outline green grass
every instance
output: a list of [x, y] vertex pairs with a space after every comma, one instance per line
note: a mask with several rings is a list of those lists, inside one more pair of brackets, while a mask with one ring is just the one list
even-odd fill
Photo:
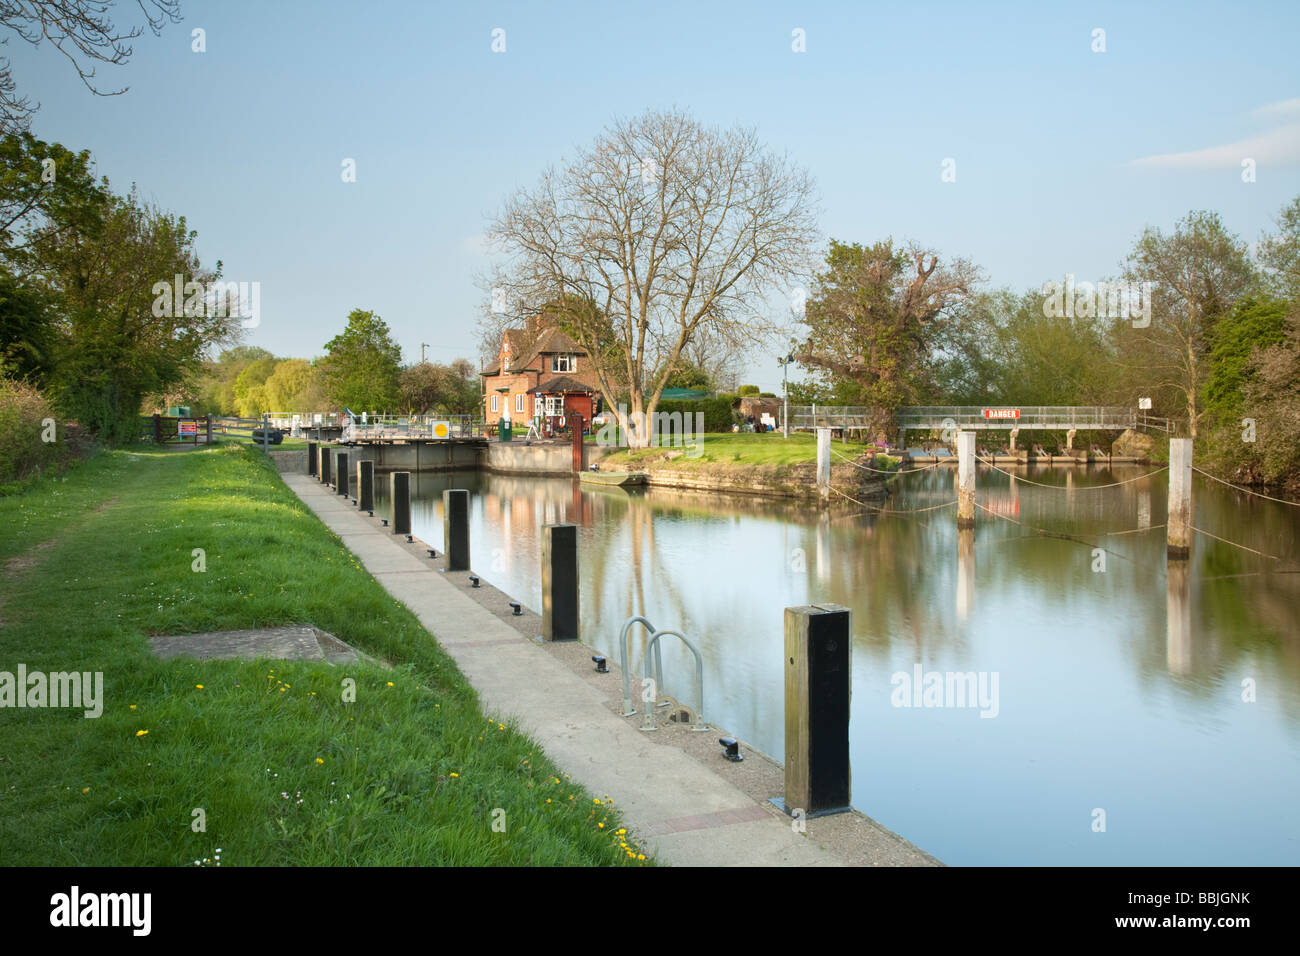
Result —
[[[189, 865], [221, 855], [223, 865], [613, 865], [634, 863], [620, 847], [618, 810], [570, 782], [525, 735], [480, 711], [474, 691], [412, 613], [389, 596], [278, 478], [268, 460], [250, 448], [230, 444], [197, 452], [121, 451], [100, 455], [66, 475], [0, 501], [0, 561], [18, 555], [27, 566], [7, 569], [0, 587], [0, 671], [103, 671], [103, 715], [87, 720], [81, 710], [0, 708], [0, 865]], [[281, 662], [159, 661], [148, 651], [147, 636], [308, 622], [395, 666]], [[355, 703], [343, 701], [343, 678], [355, 680]], [[204, 548], [206, 572], [193, 571], [194, 548]], [[207, 831], [194, 829], [201, 808]]]
[[[797, 431], [785, 439], [780, 432], [762, 433], [742, 433], [706, 433], [699, 438], [703, 446], [699, 457], [691, 458], [686, 454], [674, 457], [672, 466], [695, 467], [714, 463], [748, 465], [784, 465], [816, 462], [816, 436], [810, 433]], [[648, 448], [644, 449], [628, 449], [611, 454], [601, 460], [602, 469], [632, 465], [661, 459], [665, 452], [683, 449]], [[833, 452], [853, 458], [861, 454], [865, 446], [858, 442], [832, 440]], [[839, 460], [832, 454], [832, 464]]]

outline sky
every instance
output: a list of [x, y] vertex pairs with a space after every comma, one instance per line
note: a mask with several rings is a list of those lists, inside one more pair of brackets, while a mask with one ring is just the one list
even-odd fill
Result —
[[[261, 320], [244, 341], [283, 356], [318, 356], [355, 308], [375, 310], [390, 326], [407, 360], [476, 357], [486, 295], [477, 281], [491, 267], [483, 230], [510, 194], [597, 137], [610, 122], [652, 109], [681, 108], [709, 125], [754, 127], [763, 143], [808, 169], [818, 186], [822, 235], [844, 241], [912, 240], [979, 265], [991, 286], [1024, 290], [1070, 273], [1085, 281], [1111, 277], [1145, 227], [1169, 230], [1191, 210], [1214, 209], [1242, 240], [1256, 242], [1300, 188], [1300, 3], [958, 3], [486, 3], [181, 0], [182, 22], [135, 39], [129, 64], [100, 66], [95, 82], [122, 95], [94, 97], [55, 49], [8, 40], [18, 90], [40, 104], [31, 131], [42, 139], [91, 150], [100, 176], [186, 218], [205, 266], [221, 261], [225, 279], [261, 283]], [[779, 392], [781, 375], [773, 354], [755, 353], [746, 381]], [[139, 20], [134, 4], [118, 2], [118, 24]], [[1243, 181], [1242, 160], [1254, 159], [1254, 182]], [[355, 161], [355, 182], [343, 182], [347, 159]], [[505, 52], [492, 50], [497, 29], [504, 30]]]

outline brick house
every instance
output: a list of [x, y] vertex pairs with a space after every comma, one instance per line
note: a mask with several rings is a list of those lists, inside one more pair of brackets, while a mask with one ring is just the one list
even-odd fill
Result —
[[536, 420], [543, 435], [550, 435], [567, 426], [570, 415], [582, 415], [586, 431], [597, 409], [598, 393], [595, 376], [584, 350], [544, 316], [528, 318], [525, 328], [505, 330], [497, 359], [480, 373], [484, 381], [484, 420], [491, 426], [506, 418], [516, 429]]

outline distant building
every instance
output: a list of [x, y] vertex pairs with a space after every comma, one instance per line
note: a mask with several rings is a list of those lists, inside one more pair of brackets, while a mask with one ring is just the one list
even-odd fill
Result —
[[514, 427], [521, 428], [531, 421], [536, 421], [542, 433], [548, 435], [568, 425], [570, 416], [577, 414], [583, 416], [584, 428], [588, 428], [597, 409], [598, 397], [595, 374], [585, 350], [557, 327], [548, 316], [529, 317], [525, 327], [505, 330], [497, 360], [480, 372], [485, 384], [484, 419], [490, 424], [507, 418]]

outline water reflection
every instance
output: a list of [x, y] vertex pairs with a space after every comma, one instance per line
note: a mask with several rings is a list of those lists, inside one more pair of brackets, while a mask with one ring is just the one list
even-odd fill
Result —
[[[1191, 561], [1166, 567], [1163, 525], [1167, 480], [1163, 473], [1114, 488], [1089, 489], [1143, 474], [1143, 466], [1074, 468], [1018, 467], [1014, 477], [981, 469], [976, 529], [959, 536], [952, 508], [901, 516], [739, 497], [585, 487], [571, 481], [468, 474], [413, 475], [415, 532], [440, 546], [442, 489], [470, 488], [472, 559], [476, 571], [533, 608], [540, 608], [540, 527], [565, 520], [579, 525], [584, 640], [617, 661], [616, 639], [623, 622], [634, 613], [689, 635], [704, 655], [706, 715], [779, 760], [783, 755], [782, 619], [785, 606], [828, 602], [851, 608], [854, 634], [852, 751], [854, 804], [948, 863], [1288, 864], [1300, 863], [1300, 827], [1291, 811], [1300, 792], [1300, 574], [1267, 573], [1277, 564], [1198, 535]], [[1196, 526], [1260, 551], [1300, 558], [1298, 510], [1197, 481]], [[998, 673], [1001, 701], [997, 719], [981, 719], [975, 709], [892, 707], [890, 675], [921, 663], [926, 671]], [[921, 509], [953, 500], [953, 474], [938, 469], [905, 477], [889, 509]], [[693, 699], [693, 661], [675, 641], [664, 646], [665, 691]], [[1100, 805], [1108, 811], [1109, 833], [1092, 833], [1090, 811]], [[1262, 689], [1255, 703], [1244, 703], [1239, 688], [1250, 677]], [[639, 660], [646, 637], [638, 627], [631, 652]], [[1105, 548], [1105, 571], [1094, 571], [1094, 548]]]

